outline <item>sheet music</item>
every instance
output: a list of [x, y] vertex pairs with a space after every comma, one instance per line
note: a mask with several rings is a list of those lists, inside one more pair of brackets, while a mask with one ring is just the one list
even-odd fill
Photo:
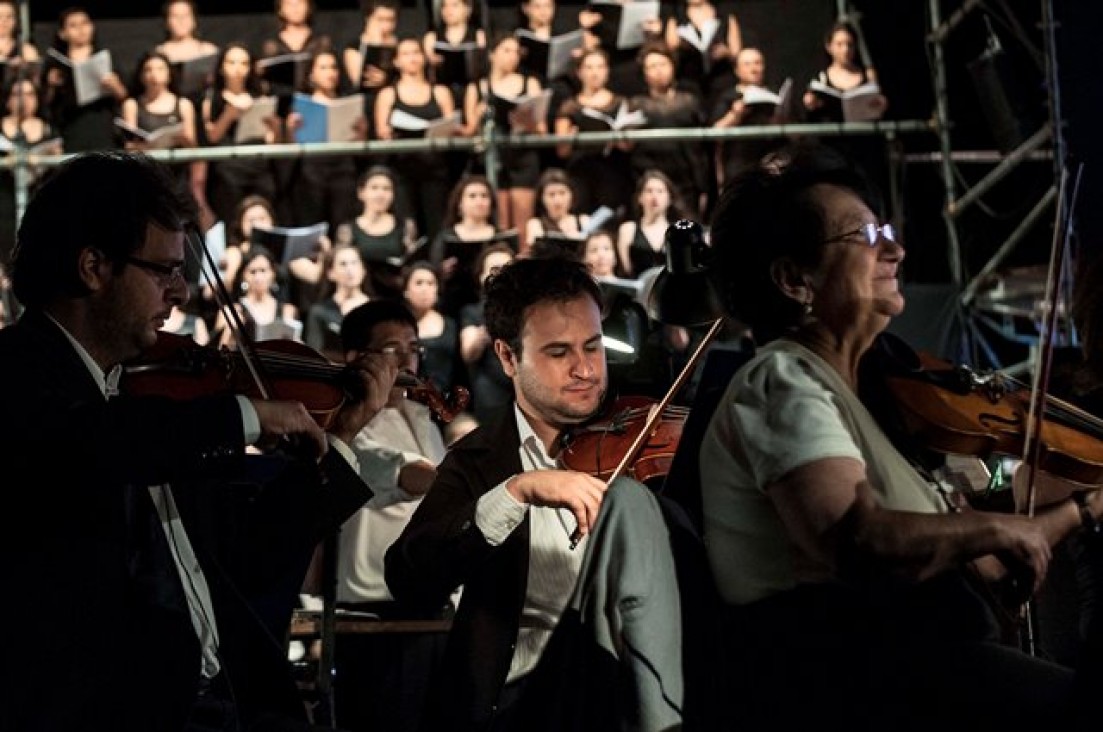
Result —
[[[213, 261], [218, 265], [225, 253], [227, 244], [225, 222], [219, 221], [210, 227], [204, 235], [204, 241]], [[213, 286], [216, 281], [205, 254], [201, 261], [201, 272], [205, 282]]]
[[56, 49], [50, 48], [47, 53], [52, 57], [70, 68], [73, 77], [77, 106], [84, 106], [106, 96], [107, 92], [102, 88], [102, 79], [108, 74], [112, 72], [112, 62], [110, 50], [105, 49], [97, 52], [84, 61], [75, 63], [64, 54]]
[[535, 132], [539, 123], [546, 120], [550, 106], [552, 94], [552, 89], [545, 89], [536, 95], [523, 97], [517, 100], [515, 108], [510, 112], [509, 118], [511, 127], [516, 131], [525, 132]]
[[548, 80], [561, 77], [569, 72], [574, 62], [573, 51], [583, 48], [584, 36], [583, 30], [579, 29], [552, 38], [549, 44], [548, 59], [546, 74]]
[[238, 121], [235, 129], [234, 142], [239, 144], [249, 141], [265, 140], [268, 130], [264, 120], [275, 115], [277, 107], [277, 99], [273, 96], [255, 98], [252, 105], [245, 112]]
[[636, 0], [622, 5], [622, 14], [617, 36], [617, 49], [635, 48], [644, 44], [645, 36], [642, 26], [642, 22], [650, 18], [658, 18], [660, 5], [659, 0]]
[[293, 227], [265, 227], [253, 226], [253, 237], [256, 242], [268, 246], [280, 258], [281, 264], [285, 266], [293, 260], [299, 258], [312, 258], [316, 255], [320, 238], [328, 233], [328, 222], [320, 222], [309, 226]]

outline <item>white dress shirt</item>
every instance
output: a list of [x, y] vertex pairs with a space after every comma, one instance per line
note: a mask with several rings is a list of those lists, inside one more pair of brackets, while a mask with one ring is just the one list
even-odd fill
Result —
[[[570, 550], [570, 538], [578, 524], [570, 510], [524, 504], [515, 500], [506, 488], [507, 479], [480, 498], [476, 508], [476, 524], [491, 544], [500, 545], [523, 520], [527, 512], [530, 518], [529, 573], [518, 638], [507, 679], [508, 683], [532, 671], [538, 662], [574, 590], [582, 563], [584, 544], [580, 544], [574, 551]], [[525, 472], [541, 469], [560, 469], [560, 465], [550, 457], [521, 410], [515, 405], [515, 413], [520, 441], [519, 449], [522, 467]]]

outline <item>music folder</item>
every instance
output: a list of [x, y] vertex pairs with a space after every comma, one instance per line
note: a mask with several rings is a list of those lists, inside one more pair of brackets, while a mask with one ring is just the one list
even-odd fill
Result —
[[288, 96], [293, 94], [294, 90], [300, 88], [305, 77], [308, 65], [312, 57], [309, 52], [296, 52], [258, 59], [256, 63], [256, 68], [260, 74], [270, 86], [271, 93]]
[[269, 249], [280, 265], [285, 266], [295, 259], [302, 258], [315, 258], [319, 250], [320, 240], [328, 231], [328, 222], [320, 222], [312, 225], [299, 227], [254, 227], [251, 234], [252, 241]]
[[182, 61], [175, 62], [171, 64], [174, 80], [179, 94], [186, 97], [194, 97], [200, 95], [211, 82], [218, 58], [218, 53], [210, 53]]
[[364, 103], [362, 93], [334, 99], [315, 99], [310, 95], [296, 92], [292, 106], [292, 110], [300, 115], [302, 124], [295, 132], [295, 141], [299, 143], [320, 142], [347, 142], [357, 139], [356, 123], [363, 115]]
[[522, 48], [522, 57], [521, 66], [526, 72], [546, 80], [553, 80], [568, 74], [574, 61], [573, 51], [583, 48], [584, 32], [579, 29], [553, 37], [547, 40], [538, 37], [527, 29], [516, 29], [515, 34]]
[[624, 49], [641, 47], [646, 39], [642, 24], [647, 18], [660, 18], [660, 4], [658, 0], [634, 0], [623, 3], [612, 0], [591, 0], [588, 5], [589, 9], [600, 14], [602, 18], [602, 24], [607, 24], [615, 30], [615, 49]]

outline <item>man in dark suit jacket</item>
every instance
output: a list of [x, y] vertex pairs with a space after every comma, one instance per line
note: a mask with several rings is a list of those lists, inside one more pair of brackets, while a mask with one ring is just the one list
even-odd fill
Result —
[[427, 608], [440, 607], [457, 586], [464, 587], [423, 729], [430, 730], [517, 729], [515, 704], [560, 618], [577, 579], [583, 551], [570, 549], [571, 534], [586, 535], [595, 522], [606, 484], [590, 475], [557, 468], [562, 431], [591, 417], [601, 406], [607, 384], [601, 325], [601, 292], [583, 264], [565, 259], [523, 259], [504, 266], [486, 285], [486, 322], [497, 354], [514, 384], [516, 400], [496, 424], [482, 426], [453, 446], [439, 467], [437, 479], [402, 534], [386, 555], [385, 578], [396, 600]]
[[[26, 309], [19, 322], [0, 331], [0, 461], [8, 475], [5, 485], [13, 501], [0, 520], [0, 551], [6, 568], [8, 592], [0, 620], [8, 632], [9, 660], [0, 679], [0, 728], [15, 730], [90, 730], [309, 729], [308, 715], [289, 672], [284, 638], [295, 596], [316, 543], [372, 496], [343, 453], [352, 436], [380, 409], [396, 374], [382, 359], [365, 361], [361, 378], [365, 399], [345, 404], [324, 433], [301, 403], [222, 394], [192, 399], [128, 394], [113, 395], [118, 366], [152, 348], [172, 307], [186, 302], [184, 230], [193, 220], [193, 203], [180, 195], [166, 167], [135, 153], [93, 153], [75, 157], [53, 172], [32, 199], [21, 224], [12, 272], [14, 293]], [[296, 440], [295, 455], [268, 458], [262, 469], [249, 470], [246, 444], [272, 445], [282, 438]]]

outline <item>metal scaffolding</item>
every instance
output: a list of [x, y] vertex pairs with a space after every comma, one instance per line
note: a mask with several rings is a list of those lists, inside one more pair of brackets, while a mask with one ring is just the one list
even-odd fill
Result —
[[[940, 153], [929, 158], [939, 161], [945, 194], [945, 204], [942, 213], [950, 243], [949, 250], [951, 277], [958, 293], [956, 321], [960, 331], [960, 352], [974, 365], [986, 360], [989, 366], [1012, 372], [1027, 369], [1027, 362], [1005, 366], [981, 328], [982, 324], [1003, 333], [1009, 339], [1031, 346], [1041, 339], [1043, 329], [1041, 303], [1035, 303], [1035, 312], [1015, 313], [1011, 307], [1004, 313], [985, 312], [978, 296], [1024, 239], [1056, 204], [1057, 232], [1068, 231], [1060, 224], [1068, 219], [1067, 196], [1058, 188], [1065, 154], [1056, 67], [1054, 20], [1049, 0], [1042, 1], [1043, 52], [1048, 120], [1018, 147], [1004, 154], [960, 158], [955, 151], [951, 134], [953, 129], [948, 100], [945, 43], [956, 27], [973, 11], [985, 9], [979, 0], [966, 0], [943, 21], [941, 0], [929, 0], [929, 30], [927, 38], [932, 62], [931, 75], [935, 98], [935, 129], [939, 139]], [[959, 244], [961, 215], [978, 203], [986, 193], [1024, 162], [1041, 159], [1052, 160], [1052, 182], [985, 264], [975, 273], [967, 273]], [[954, 165], [961, 159], [973, 162], [985, 160], [994, 164], [982, 179], [959, 193]], [[1005, 322], [1016, 315], [1033, 320], [1038, 331], [1034, 334], [1016, 335]], [[1071, 288], [1071, 279], [1066, 271], [1062, 276], [1062, 285]], [[1065, 243], [1055, 241], [1055, 248]]]

